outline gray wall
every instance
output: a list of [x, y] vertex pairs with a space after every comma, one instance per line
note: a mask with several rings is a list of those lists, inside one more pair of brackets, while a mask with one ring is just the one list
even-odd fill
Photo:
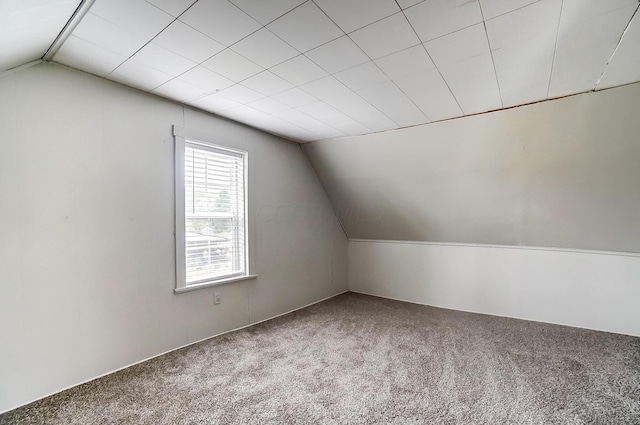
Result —
[[[40, 65], [0, 78], [0, 331], [0, 412], [183, 345], [281, 314], [347, 290], [347, 241], [318, 180], [299, 146], [276, 137], [87, 75], [51, 65]], [[171, 126], [177, 124], [213, 140], [250, 151], [254, 251], [257, 279], [218, 287], [223, 303], [213, 306], [213, 288], [175, 295], [173, 166], [173, 142]]]
[[632, 85], [491, 113], [371, 135], [310, 143], [304, 146], [350, 238], [490, 244], [640, 252], [640, 82]]

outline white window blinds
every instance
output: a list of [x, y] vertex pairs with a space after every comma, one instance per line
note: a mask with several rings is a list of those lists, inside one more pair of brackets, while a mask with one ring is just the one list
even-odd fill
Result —
[[187, 141], [185, 145], [184, 157], [185, 217], [185, 250], [186, 284], [190, 285], [247, 274], [245, 198], [245, 154], [239, 152], [203, 145]]

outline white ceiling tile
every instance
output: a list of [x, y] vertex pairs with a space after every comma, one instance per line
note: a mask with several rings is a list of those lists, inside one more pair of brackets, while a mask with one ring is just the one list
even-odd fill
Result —
[[64, 64], [71, 67], [103, 77], [107, 75], [111, 72], [127, 59], [127, 57], [114, 53], [72, 35], [66, 41], [54, 57], [54, 61]]
[[305, 55], [325, 70], [332, 74], [343, 70], [369, 61], [369, 59], [351, 39], [347, 35], [330, 42], [308, 52]]
[[508, 107], [525, 104], [545, 99], [548, 88], [548, 82], [540, 83], [519, 84], [514, 87], [508, 86], [504, 88], [501, 87], [500, 90], [503, 106]]
[[234, 82], [202, 66], [198, 66], [191, 69], [178, 77], [181, 80], [199, 87], [209, 92], [214, 92], [222, 90], [233, 85]]
[[327, 76], [299, 87], [303, 90], [321, 100], [325, 100], [344, 95], [351, 92], [348, 88], [334, 77], [332, 76]]
[[[623, 10], [628, 11], [629, 6], [633, 6], [638, 7], [638, 0], [611, 0], [604, 2], [593, 0], [564, 0], [562, 13], [561, 24], [570, 26], [576, 24], [583, 24], [591, 22], [595, 19], [614, 13], [619, 12]], [[631, 19], [633, 13], [631, 13], [628, 18]]]
[[378, 132], [391, 130], [399, 128], [397, 124], [380, 112], [381, 118], [372, 118], [368, 120], [361, 121], [361, 124], [371, 129], [372, 132]]
[[366, 134], [372, 132], [369, 128], [353, 120], [352, 121], [336, 125], [335, 126], [336, 129], [345, 133], [348, 135], [353, 136]]
[[510, 12], [536, 2], [540, 0], [480, 0], [480, 2], [485, 21], [500, 15]]
[[490, 20], [486, 24], [488, 38], [492, 50], [497, 50], [524, 42], [531, 39], [549, 34], [555, 35], [557, 31], [560, 12], [562, 5], [562, 0], [541, 0], [528, 6]]
[[327, 75], [326, 71], [319, 67], [305, 56], [303, 55], [299, 55], [291, 59], [270, 69], [270, 71], [291, 83], [292, 84], [298, 86], [318, 79]]
[[559, 17], [562, 4], [562, 0], [542, 0], [498, 17], [486, 22], [486, 28], [489, 41], [493, 54], [493, 59], [504, 106], [512, 106], [517, 104], [540, 100], [547, 97], [548, 85], [552, 69]]
[[183, 102], [190, 99], [194, 99], [209, 93], [208, 91], [200, 87], [198, 87], [180, 79], [174, 79], [167, 82], [153, 90], [152, 93], [178, 101]]
[[374, 59], [420, 44], [420, 40], [418, 38], [402, 12], [393, 15], [349, 34], [352, 39], [370, 58]]
[[179, 75], [197, 65], [196, 63], [152, 43], [149, 43], [137, 52], [133, 57], [136, 60], [158, 70], [173, 76]]
[[365, 88], [357, 91], [357, 93], [387, 116], [401, 127], [415, 124], [428, 122], [428, 120], [420, 110], [413, 103], [394, 83], [389, 81], [372, 87]]
[[166, 12], [175, 17], [177, 17], [181, 14], [188, 8], [198, 0], [145, 0], [150, 3]]
[[[288, 132], [286, 137], [292, 140], [302, 143], [306, 143], [317, 140], [319, 139], [312, 133], [302, 129], [298, 130], [300, 131], [294, 132], [295, 131]], [[297, 127], [290, 124], [293, 127], [297, 128]]]
[[172, 22], [174, 18], [165, 12], [143, 0], [97, 0], [90, 9], [93, 14], [97, 15], [138, 36], [149, 40], [159, 33], [164, 28]]
[[539, 36], [512, 46], [503, 47], [493, 53], [494, 62], [499, 85], [503, 100], [503, 106], [507, 106], [541, 100], [546, 98], [553, 64], [555, 37], [552, 33]]
[[637, 2], [633, 0], [614, 0], [603, 2], [596, 0], [564, 0], [552, 76], [549, 91], [550, 98], [594, 89], [616, 47], [621, 35], [637, 7]]
[[244, 86], [238, 84], [223, 90], [219, 92], [220, 95], [228, 99], [232, 100], [241, 104], [245, 104], [253, 102], [266, 96], [262, 95], [262, 94]]
[[492, 59], [483, 24], [479, 24], [426, 43], [424, 44], [465, 114], [475, 113], [500, 108], [501, 100]]
[[158, 35], [153, 41], [153, 43], [182, 56], [195, 62], [200, 63], [218, 53], [225, 48], [223, 45], [180, 21], [176, 20]]
[[314, 103], [299, 107], [298, 110], [310, 116], [334, 127], [337, 125], [345, 125], [353, 123], [353, 119], [332, 107], [324, 102], [320, 101]]
[[253, 108], [269, 114], [276, 112], [283, 111], [291, 108], [291, 107], [273, 98], [264, 98], [251, 103], [248, 105]]
[[178, 19], [225, 45], [229, 46], [257, 30], [262, 26], [259, 23], [245, 13], [227, 0], [200, 0]]
[[236, 82], [239, 82], [264, 70], [264, 68], [254, 63], [235, 52], [230, 49], [226, 49], [203, 63], [202, 65], [211, 70], [219, 74]]
[[220, 112], [220, 115], [238, 122], [244, 123], [248, 125], [259, 126], [264, 123], [268, 122], [276, 118], [269, 116], [262, 112], [252, 108], [246, 105], [241, 105], [236, 107]]
[[108, 75], [108, 79], [146, 91], [150, 91], [173, 78], [173, 76], [153, 68], [132, 58], [122, 64], [114, 71]]
[[0, 2], [0, 17], [2, 21], [2, 26], [0, 26], [0, 33], [3, 37], [16, 36], [12, 41], [16, 42], [25, 37], [32, 37], [40, 39], [44, 35], [47, 39], [50, 35], [51, 31], [57, 31], [58, 33], [74, 12], [79, 2], [78, 0], [50, 0], [46, 1], [40, 0], [17, 0], [15, 1], [6, 1]]
[[265, 25], [305, 2], [307, 0], [271, 0], [267, 1], [261, 0], [231, 0], [234, 4], [251, 16], [256, 20], [262, 24]]
[[281, 119], [271, 116], [269, 121], [263, 123], [264, 130], [272, 134], [291, 140], [298, 142], [302, 142], [316, 140], [317, 138], [314, 134]]
[[0, 2], [0, 71], [10, 69], [41, 58], [46, 52], [68, 20], [69, 20], [79, 3], [77, 0], [37, 1], [14, 0]]
[[300, 53], [294, 49], [268, 30], [263, 28], [235, 44], [231, 49], [265, 68], [269, 68], [290, 59]]
[[215, 112], [219, 112], [230, 109], [235, 107], [240, 106], [240, 103], [226, 98], [222, 96], [218, 93], [210, 95], [198, 99], [192, 100], [185, 102], [188, 104], [208, 111]]
[[454, 117], [462, 116], [463, 113], [451, 91], [442, 77], [439, 71], [435, 68], [431, 68], [420, 73], [414, 73], [395, 79], [396, 83], [418, 107], [431, 121], [441, 120]]
[[414, 5], [422, 2], [426, 0], [397, 0], [397, 2], [402, 9], [405, 9], [410, 7]]
[[365, 126], [375, 131], [380, 131], [398, 126], [385, 115], [358, 95], [352, 92], [346, 93], [348, 94], [333, 98], [326, 103]]
[[640, 16], [637, 12], [631, 23], [611, 61], [608, 66], [601, 81], [597, 88], [600, 89], [640, 81], [640, 56], [637, 51], [640, 51]]
[[329, 126], [323, 123], [323, 127], [315, 129], [312, 131], [315, 136], [315, 140], [323, 140], [341, 137], [347, 136], [344, 132]]
[[84, 40], [117, 54], [124, 56], [129, 57], [144, 45], [147, 41], [145, 38], [137, 36], [98, 16], [91, 13], [87, 13], [75, 29], [72, 34]]
[[489, 53], [489, 47], [483, 24], [479, 24], [423, 44], [435, 64], [439, 67], [443, 64], [447, 64], [456, 62], [476, 56]]
[[482, 13], [479, 4], [477, 0], [430, 0], [418, 4], [405, 10], [405, 14], [422, 41], [428, 41], [473, 25], [482, 22]]
[[277, 35], [292, 46], [301, 52], [305, 52], [327, 42], [343, 35], [343, 33], [313, 2], [309, 1], [269, 24], [267, 28]]
[[272, 96], [275, 99], [293, 108], [297, 107], [317, 101], [318, 99], [302, 90], [298, 88], [294, 88]]
[[324, 123], [299, 111], [295, 109], [289, 109], [282, 111], [274, 112], [273, 115], [286, 121], [296, 125], [306, 130], [314, 132], [319, 132], [323, 134], [333, 134], [338, 130], [336, 130]]
[[274, 116], [269, 115], [269, 120], [263, 123], [263, 128], [268, 132], [286, 139], [298, 142], [308, 140], [315, 140], [316, 138], [312, 133], [297, 126]]
[[348, 1], [340, 0], [315, 0], [319, 7], [344, 31], [348, 33], [400, 11], [399, 7], [394, 0], [352, 0]]
[[372, 62], [369, 62], [362, 64], [333, 75], [345, 85], [353, 90], [356, 90], [380, 84], [384, 82], [388, 81], [388, 77]]
[[498, 109], [502, 107], [502, 103], [491, 58], [490, 54], [484, 54], [461, 61], [457, 64], [450, 64], [440, 68], [443, 76], [465, 114], [469, 114]]
[[294, 87], [292, 85], [269, 71], [263, 71], [263, 72], [247, 79], [242, 82], [241, 84], [266, 96], [270, 96]]
[[375, 60], [375, 62], [390, 79], [397, 79], [411, 75], [418, 74], [434, 69], [435, 66], [423, 46], [419, 45]]

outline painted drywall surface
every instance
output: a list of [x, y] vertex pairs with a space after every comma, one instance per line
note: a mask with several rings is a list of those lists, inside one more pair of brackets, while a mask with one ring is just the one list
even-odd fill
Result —
[[640, 83], [599, 92], [589, 93], [517, 108], [365, 136], [315, 142], [304, 146], [350, 238], [489, 244], [640, 252]]
[[[45, 64], [0, 78], [0, 123], [4, 131], [0, 143], [0, 394], [0, 412], [177, 347], [294, 309], [346, 290], [346, 256], [335, 262], [335, 252], [347, 252], [347, 242], [320, 184], [298, 145], [92, 76]], [[213, 287], [177, 295], [172, 292], [175, 285], [173, 147], [171, 127], [175, 124], [194, 130], [215, 141], [228, 143], [250, 151], [254, 248], [256, 279], [217, 287], [223, 303], [213, 307]], [[289, 215], [291, 209], [316, 213]]]
[[640, 256], [586, 252], [507, 247], [349, 240], [349, 289], [353, 291], [452, 309], [545, 322], [640, 336], [640, 310], [638, 306], [640, 291], [638, 280], [640, 273]]

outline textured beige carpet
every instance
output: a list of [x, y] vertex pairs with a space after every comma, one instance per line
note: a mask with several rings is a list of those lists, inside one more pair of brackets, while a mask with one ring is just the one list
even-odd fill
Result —
[[640, 424], [640, 338], [630, 337], [552, 325], [452, 311], [349, 293], [283, 317], [183, 349], [66, 391], [0, 416], [0, 424], [263, 424], [267, 423], [328, 424]]

